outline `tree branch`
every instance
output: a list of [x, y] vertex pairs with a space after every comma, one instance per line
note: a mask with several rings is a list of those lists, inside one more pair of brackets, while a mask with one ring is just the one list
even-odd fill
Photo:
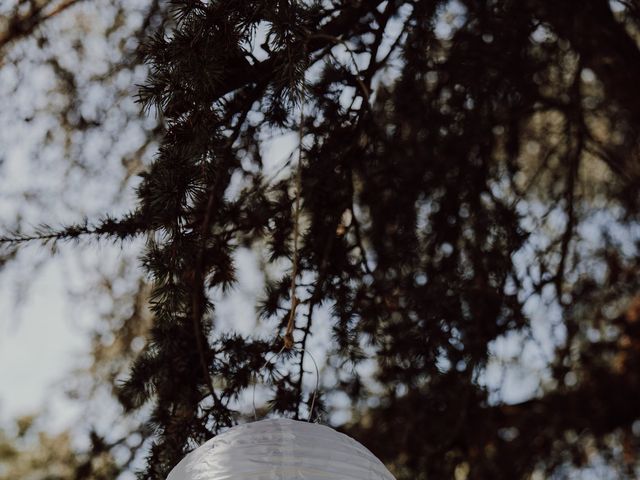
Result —
[[0, 50], [9, 43], [17, 39], [28, 35], [34, 31], [39, 25], [61, 13], [82, 0], [65, 0], [57, 4], [50, 10], [46, 12], [44, 10], [45, 5], [39, 6], [35, 6], [24, 15], [15, 17], [10, 20], [7, 31], [0, 38]]

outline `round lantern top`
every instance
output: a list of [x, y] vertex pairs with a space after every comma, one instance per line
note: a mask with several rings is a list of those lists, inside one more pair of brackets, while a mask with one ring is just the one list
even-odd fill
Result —
[[167, 480], [330, 480], [396, 480], [380, 461], [362, 445], [353, 439], [326, 426], [287, 419], [269, 419], [237, 426], [211, 439], [187, 455], [170, 473]]

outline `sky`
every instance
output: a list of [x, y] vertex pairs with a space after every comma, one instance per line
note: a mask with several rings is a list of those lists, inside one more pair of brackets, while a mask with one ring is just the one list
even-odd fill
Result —
[[54, 418], [65, 413], [62, 403], [63, 399], [60, 390], [60, 385], [66, 375], [73, 367], [78, 355], [86, 348], [86, 343], [70, 320], [63, 278], [56, 262], [51, 262], [34, 275], [30, 294], [22, 306], [16, 306], [10, 285], [11, 279], [7, 274], [2, 276], [0, 295], [0, 383], [3, 387], [0, 391], [0, 417], [4, 423], [17, 416], [32, 414], [44, 409], [52, 411]]
[[[132, 122], [131, 117], [141, 108], [134, 103], [135, 84], [144, 81], [144, 70], [121, 71], [104, 83], [98, 79], [111, 69], [116, 44], [142, 21], [141, 9], [146, 8], [147, 0], [127, 0], [128, 10], [120, 29], [107, 34], [108, 25], [118, 16], [117, 2], [96, 0], [76, 5], [47, 22], [46, 28], [5, 48], [0, 54], [0, 95], [4, 105], [0, 113], [0, 231], [5, 235], [18, 225], [26, 232], [32, 232], [43, 223], [56, 226], [123, 212], [134, 206], [136, 179], [128, 178], [124, 160], [135, 153], [153, 122]], [[112, 268], [117, 258], [127, 252], [103, 246], [87, 248], [74, 244], [62, 246], [54, 256], [48, 246], [34, 245], [23, 248], [17, 259], [8, 263], [0, 271], [0, 425], [19, 415], [46, 411], [47, 427], [63, 428], [73, 422], [73, 404], [65, 400], [69, 373], [88, 362], [89, 330], [98, 320], [103, 305], [88, 305], [78, 292], [94, 281], [101, 270]], [[98, 129], [78, 130], [67, 138], [64, 128], [64, 111], [69, 108], [72, 115], [81, 115], [89, 121], [97, 119], [103, 124]], [[58, 68], [74, 71], [80, 102], [71, 105], [54, 72]], [[16, 2], [10, 0], [0, 5], [0, 16]], [[34, 36], [42, 32], [48, 41], [38, 45]]]

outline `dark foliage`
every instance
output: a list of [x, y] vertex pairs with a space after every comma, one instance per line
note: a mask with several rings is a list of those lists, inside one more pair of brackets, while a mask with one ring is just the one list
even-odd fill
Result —
[[[638, 277], [638, 216], [640, 101], [635, 89], [640, 79], [640, 12], [633, 2], [583, 1], [330, 1], [325, 2], [177, 0], [171, 3], [173, 18], [142, 49], [151, 74], [138, 95], [142, 105], [160, 116], [166, 128], [162, 144], [138, 191], [139, 206], [124, 222], [110, 220], [86, 232], [123, 238], [143, 231], [150, 238], [142, 263], [154, 282], [151, 300], [154, 322], [148, 342], [120, 393], [122, 404], [131, 411], [150, 404], [155, 440], [142, 479], [162, 479], [188, 450], [238, 420], [237, 399], [253, 384], [253, 375], [282, 345], [282, 338], [268, 340], [216, 334], [212, 293], [235, 284], [233, 254], [239, 245], [268, 250], [269, 262], [291, 262], [296, 161], [289, 161], [278, 178], [264, 176], [263, 138], [277, 131], [304, 135], [300, 182], [301, 204], [296, 347], [267, 369], [273, 412], [305, 419], [314, 401], [302, 385], [304, 353], [318, 308], [330, 308], [333, 333], [329, 363], [339, 381], [324, 386], [324, 394], [344, 392], [352, 399], [354, 419], [340, 427], [368, 445], [401, 479], [490, 478], [529, 478], [535, 472], [559, 474], [603, 458], [620, 478], [637, 476], [640, 415], [640, 307]], [[521, 345], [536, 344], [532, 301], [552, 312], [563, 333], [546, 341], [552, 352], [544, 382], [529, 400], [513, 405], [492, 397], [487, 374], [497, 339], [522, 339]], [[268, 282], [260, 311], [283, 336], [291, 307], [290, 275]], [[332, 408], [321, 394], [311, 416]], [[376, 368], [369, 377], [358, 367], [371, 359]], [[73, 227], [65, 237], [83, 235], [82, 227]]]

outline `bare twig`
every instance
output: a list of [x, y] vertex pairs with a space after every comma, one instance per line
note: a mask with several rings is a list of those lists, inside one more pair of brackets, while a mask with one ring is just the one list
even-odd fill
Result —
[[294, 218], [294, 227], [293, 236], [294, 246], [292, 264], [291, 281], [290, 290], [291, 306], [289, 318], [286, 331], [284, 337], [284, 344], [286, 349], [291, 349], [294, 344], [293, 332], [295, 327], [295, 315], [298, 302], [296, 295], [296, 282], [298, 274], [299, 252], [299, 230], [300, 208], [301, 186], [301, 178], [303, 143], [303, 129], [304, 113], [303, 106], [301, 103], [300, 110], [299, 141], [298, 154], [298, 161], [295, 178], [296, 184]]
[[45, 5], [35, 7], [25, 14], [14, 18], [9, 22], [9, 26], [4, 35], [0, 36], [0, 49], [9, 43], [17, 39], [28, 35], [35, 30], [38, 26], [69, 8], [83, 0], [65, 0], [54, 6], [51, 10], [44, 12]]

